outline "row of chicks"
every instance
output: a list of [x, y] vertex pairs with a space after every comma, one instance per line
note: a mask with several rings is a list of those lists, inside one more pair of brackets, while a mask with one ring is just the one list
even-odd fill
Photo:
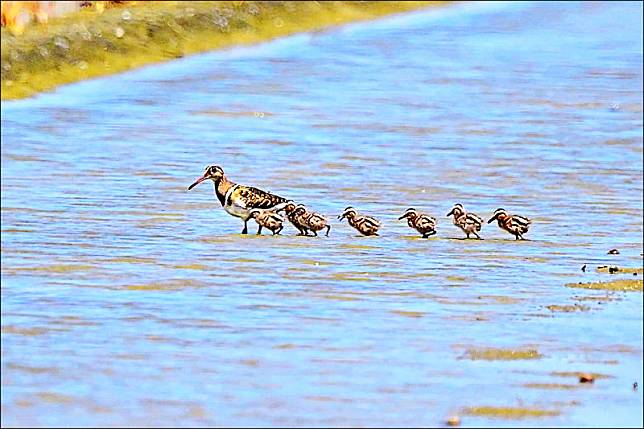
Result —
[[[319, 214], [308, 210], [304, 205], [290, 202], [274, 211], [255, 209], [250, 211], [250, 216], [259, 224], [258, 235], [264, 226], [275, 234], [279, 234], [283, 227], [284, 218], [278, 213], [284, 211], [288, 220], [298, 229], [300, 235], [309, 235], [310, 231], [317, 237], [317, 232], [326, 228], [327, 237], [331, 228], [326, 218]], [[508, 213], [505, 209], [499, 207], [488, 221], [488, 224], [496, 220], [500, 228], [515, 236], [516, 240], [524, 239], [523, 234], [527, 233], [531, 224], [531, 220], [525, 217]], [[467, 212], [461, 204], [456, 204], [447, 215], [447, 217], [453, 216], [453, 223], [463, 231], [468, 239], [471, 235], [480, 240], [479, 233], [485, 220], [473, 213]], [[382, 223], [372, 216], [360, 214], [352, 207], [347, 207], [338, 218], [340, 220], [347, 219], [349, 225], [365, 236], [377, 236]], [[417, 231], [424, 239], [436, 234], [437, 221], [434, 217], [421, 213], [413, 208], [409, 208], [398, 220], [406, 219], [409, 227]]]
[[299, 235], [309, 235], [309, 230], [315, 236], [317, 236], [317, 232], [325, 228], [327, 237], [331, 228], [326, 218], [319, 214], [307, 210], [305, 206], [301, 204], [297, 205], [290, 201], [276, 210], [268, 210], [254, 209], [249, 212], [250, 217], [256, 221], [259, 227], [258, 234], [260, 234], [263, 226], [273, 232], [273, 235], [278, 234], [283, 228], [284, 219], [279, 213], [283, 211], [288, 219], [295, 228], [299, 231]]

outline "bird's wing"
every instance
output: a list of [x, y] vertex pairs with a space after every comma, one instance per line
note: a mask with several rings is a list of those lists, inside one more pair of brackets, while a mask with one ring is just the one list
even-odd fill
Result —
[[473, 213], [468, 213], [466, 216], [466, 221], [469, 223], [473, 223], [479, 225], [479, 226], [484, 222], [482, 218], [477, 215]]
[[517, 215], [513, 215], [512, 218], [514, 222], [523, 226], [527, 226], [531, 224], [532, 223], [531, 220], [525, 217]]
[[373, 217], [369, 216], [363, 216], [363, 218], [377, 227], [379, 227], [381, 226], [381, 222], [377, 219]]
[[370, 228], [373, 228], [378, 229], [381, 225], [381, 223], [376, 219], [372, 217], [368, 216], [364, 216], [357, 220], [356, 224], [361, 225], [365, 225]]
[[432, 228], [436, 225], [436, 221], [434, 218], [427, 215], [421, 215], [418, 220], [418, 225], [423, 228], [427, 228], [431, 227]]
[[271, 209], [278, 205], [287, 201], [286, 199], [254, 187], [240, 186], [233, 191], [229, 197], [233, 201], [237, 201], [248, 209], [258, 208], [263, 209]]
[[527, 232], [531, 223], [527, 218], [524, 218], [520, 216], [512, 216], [511, 221], [511, 227], [516, 230], [522, 233], [523, 233]]
[[321, 223], [326, 221], [326, 219], [321, 215], [317, 213], [312, 213], [309, 218], [309, 222]]
[[269, 216], [272, 219], [280, 223], [284, 221], [284, 218], [280, 215], [276, 213], [270, 213]]

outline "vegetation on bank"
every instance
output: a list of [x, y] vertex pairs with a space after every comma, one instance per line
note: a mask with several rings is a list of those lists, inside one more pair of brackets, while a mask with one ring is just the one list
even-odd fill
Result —
[[179, 58], [190, 54], [239, 45], [255, 43], [304, 31], [312, 31], [350, 22], [373, 19], [381, 16], [447, 3], [439, 1], [336, 1], [328, 2], [306, 1], [275, 1], [158, 2], [154, 1], [100, 11], [83, 10], [48, 22], [27, 27], [23, 33], [17, 35], [2, 27], [1, 80], [2, 100], [28, 97], [64, 84], [127, 70], [148, 64]]

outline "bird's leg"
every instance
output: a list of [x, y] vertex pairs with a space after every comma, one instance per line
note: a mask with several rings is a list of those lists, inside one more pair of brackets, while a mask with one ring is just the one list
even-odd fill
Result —
[[263, 226], [258, 224], [258, 226], [257, 235], [261, 235], [261, 233]]
[[242, 234], [246, 234], [248, 233], [247, 222], [249, 220], [245, 219], [244, 222], [244, 227], [241, 233]]
[[328, 225], [326, 226], [327, 230], [327, 231], [325, 235], [326, 236], [328, 237], [329, 233], [331, 228], [330, 225]]
[[283, 226], [280, 226], [279, 229], [278, 228], [275, 232], [274, 230], [274, 235], [279, 234], [283, 228]]
[[316, 231], [312, 231], [315, 237], [317, 237], [318, 236]]
[[468, 232], [466, 232], [466, 238], [469, 239], [470, 237], [470, 233]]
[[475, 232], [472, 233], [476, 236], [477, 239], [481, 240], [481, 237]]

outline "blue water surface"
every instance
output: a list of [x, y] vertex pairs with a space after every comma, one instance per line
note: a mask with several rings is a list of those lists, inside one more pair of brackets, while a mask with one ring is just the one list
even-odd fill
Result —
[[[565, 285], [638, 276], [596, 273], [600, 264], [642, 268], [642, 91], [642, 2], [485, 2], [459, 4], [285, 38], [264, 44], [199, 55], [68, 86], [26, 100], [2, 102], [1, 192], [2, 240], [2, 426], [438, 426], [450, 415], [461, 415], [461, 426], [642, 426], [642, 384], [642, 293], [571, 288]], [[233, 182], [256, 186], [306, 204], [330, 218], [330, 238], [300, 238], [290, 225], [278, 237], [239, 234], [243, 223], [223, 212], [208, 183], [186, 190], [208, 164], [219, 164]], [[445, 215], [456, 202], [487, 219], [500, 206], [534, 220], [526, 241], [519, 242], [493, 224], [483, 226], [481, 241], [467, 240]], [[348, 205], [382, 220], [381, 237], [362, 237], [335, 217]], [[438, 235], [425, 241], [397, 218], [411, 205], [438, 218]], [[525, 407], [553, 414], [516, 421], [468, 414], [468, 407]], [[489, 347], [537, 351], [539, 359], [479, 360], [475, 352]], [[579, 385], [575, 372], [603, 374], [592, 385]]]

